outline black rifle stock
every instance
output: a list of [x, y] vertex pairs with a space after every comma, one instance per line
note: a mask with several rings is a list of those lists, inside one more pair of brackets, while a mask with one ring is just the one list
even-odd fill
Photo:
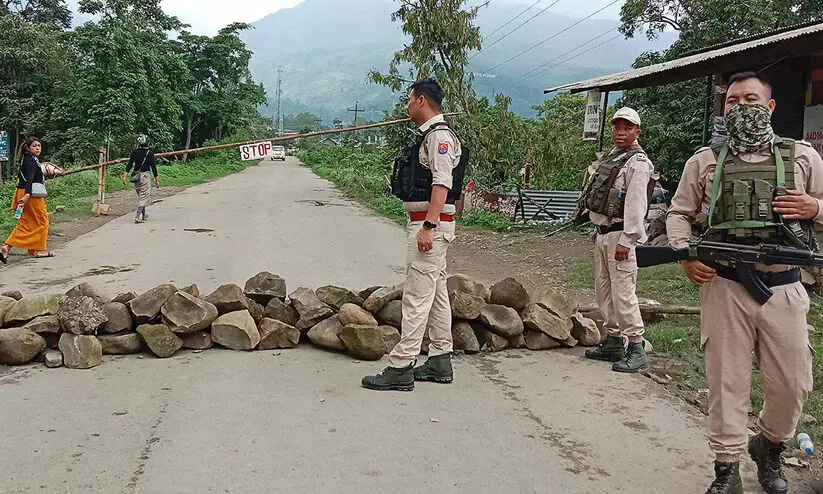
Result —
[[741, 282], [747, 290], [761, 305], [767, 303], [773, 292], [758, 275], [755, 269], [756, 264], [772, 265], [779, 264], [807, 267], [823, 267], [823, 255], [809, 250], [770, 244], [750, 245], [743, 245], [718, 242], [698, 241], [692, 243], [688, 248], [678, 249], [668, 247], [638, 246], [636, 250], [638, 267], [646, 267], [689, 260], [698, 260], [711, 266], [726, 265], [735, 270]]

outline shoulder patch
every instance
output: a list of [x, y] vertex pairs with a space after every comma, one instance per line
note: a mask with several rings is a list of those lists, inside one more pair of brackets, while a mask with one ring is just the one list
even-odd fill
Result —
[[438, 145], [438, 153], [442, 155], [444, 155], [448, 153], [449, 147], [449, 143], [447, 142], [439, 142]]

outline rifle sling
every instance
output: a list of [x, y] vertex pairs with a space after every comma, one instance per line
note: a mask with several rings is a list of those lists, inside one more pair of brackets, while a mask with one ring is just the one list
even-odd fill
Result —
[[[771, 287], [786, 285], [800, 281], [801, 275], [799, 268], [794, 268], [780, 272], [771, 272], [757, 271], [757, 277], [761, 279], [766, 286]], [[731, 281], [742, 282], [737, 272], [734, 268], [724, 267], [716, 267], [717, 275]]]

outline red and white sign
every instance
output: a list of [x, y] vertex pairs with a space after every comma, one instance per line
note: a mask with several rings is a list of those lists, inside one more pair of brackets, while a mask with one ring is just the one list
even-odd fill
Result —
[[271, 142], [258, 142], [260, 143], [248, 144], [239, 146], [242, 160], [253, 160], [266, 158], [272, 151], [273, 146]]
[[817, 152], [823, 155], [823, 105], [806, 107], [804, 113], [804, 140], [808, 141], [814, 148]]

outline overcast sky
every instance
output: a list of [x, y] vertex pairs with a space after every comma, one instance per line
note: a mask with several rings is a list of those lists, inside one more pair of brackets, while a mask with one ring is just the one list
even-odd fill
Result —
[[[304, 0], [232, 0], [228, 2], [224, 0], [161, 0], [165, 12], [176, 16], [183, 22], [192, 26], [191, 31], [197, 34], [214, 35], [221, 28], [233, 22], [253, 22], [281, 9], [293, 7]], [[573, 17], [582, 17], [607, 4], [611, 0], [559, 0], [549, 11]], [[534, 3], [534, 0], [490, 0], [512, 5], [512, 16], [518, 14], [523, 8]], [[618, 18], [621, 1], [597, 15], [596, 18]], [[517, 20], [519, 22], [530, 17], [541, 9], [553, 3], [555, 0], [544, 0]], [[78, 0], [67, 0], [68, 5], [76, 12]], [[342, 2], [355, 2], [358, 0], [338, 0]], [[389, 3], [394, 0], [384, 0]]]

